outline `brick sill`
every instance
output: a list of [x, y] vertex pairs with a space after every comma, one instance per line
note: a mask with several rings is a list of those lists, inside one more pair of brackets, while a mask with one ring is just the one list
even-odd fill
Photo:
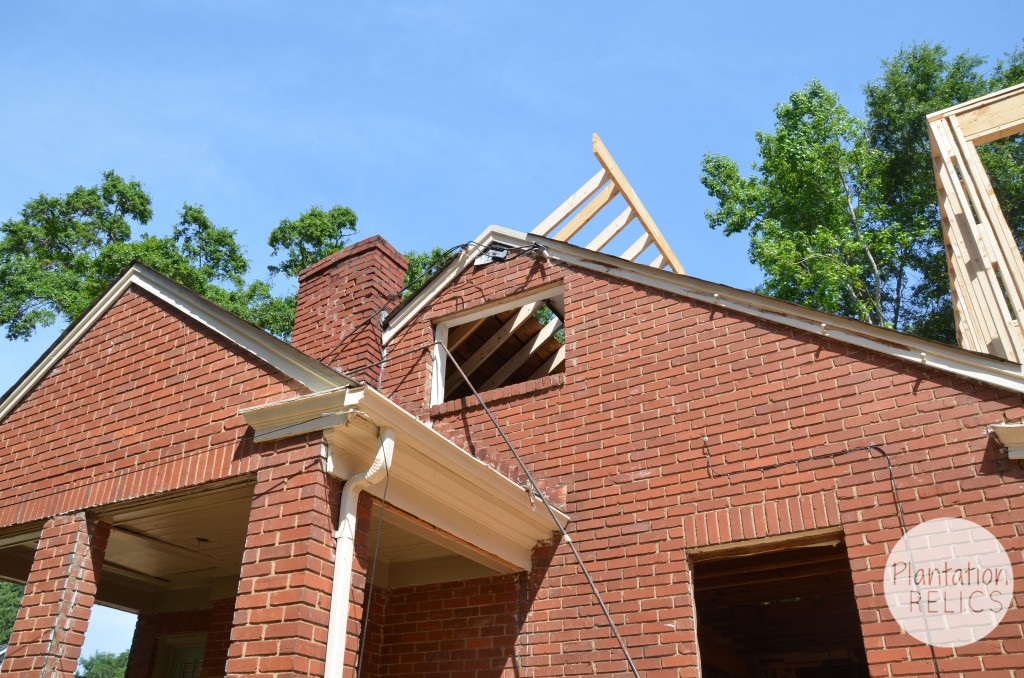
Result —
[[[503, 401], [537, 393], [560, 387], [565, 384], [564, 373], [551, 375], [494, 389], [480, 393], [481, 398], [489, 405]], [[430, 407], [430, 418], [442, 417], [460, 411], [469, 410], [480, 407], [479, 401], [471, 395]]]

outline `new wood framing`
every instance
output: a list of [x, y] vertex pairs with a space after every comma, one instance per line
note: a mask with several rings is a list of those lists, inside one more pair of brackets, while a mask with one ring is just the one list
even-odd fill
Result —
[[1024, 335], [1020, 323], [1024, 310], [1024, 262], [977, 152], [979, 145], [1024, 131], [1024, 87], [1024, 83], [932, 114], [927, 118], [942, 219], [958, 341], [963, 348], [995, 355], [1024, 364]]
[[629, 261], [635, 261], [653, 245], [659, 253], [649, 265], [658, 268], [670, 268], [674, 273], [685, 274], [685, 270], [631, 185], [598, 135], [594, 133], [592, 142], [594, 154], [601, 165], [601, 169], [537, 226], [531, 233], [563, 242], [569, 242], [600, 214], [616, 197], [621, 196], [627, 206], [595, 237], [585, 247], [590, 250], [612, 254], [610, 250], [612, 242], [635, 219], [642, 225], [644, 232], [618, 256]]

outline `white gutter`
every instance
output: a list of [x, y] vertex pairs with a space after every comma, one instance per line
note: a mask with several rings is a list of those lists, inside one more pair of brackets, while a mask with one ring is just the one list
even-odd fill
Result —
[[352, 476], [345, 482], [340, 499], [339, 526], [336, 535], [336, 551], [328, 634], [327, 652], [325, 666], [325, 677], [339, 677], [343, 674], [352, 578], [358, 498], [362, 490], [381, 481], [389, 474], [395, 443], [395, 430], [387, 428], [380, 432], [378, 453], [366, 471]]

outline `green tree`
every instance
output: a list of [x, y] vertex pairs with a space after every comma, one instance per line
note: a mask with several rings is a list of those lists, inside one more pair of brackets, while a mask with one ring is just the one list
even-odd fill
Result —
[[[79, 187], [64, 196], [40, 195], [26, 203], [18, 216], [0, 224], [0, 323], [9, 339], [27, 339], [37, 328], [75, 319], [109, 286], [129, 263], [138, 260], [278, 336], [290, 335], [295, 309], [295, 294], [275, 295], [268, 280], [245, 281], [250, 265], [234, 231], [214, 224], [201, 206], [184, 203], [171, 236], [159, 237], [145, 232], [133, 237], [133, 232], [149, 224], [153, 216], [150, 197], [138, 181], [128, 181], [108, 170], [99, 186]], [[326, 212], [314, 207], [294, 221], [283, 220], [271, 235], [269, 243], [276, 253], [283, 248], [286, 260], [269, 270], [294, 275], [304, 266], [344, 246], [346, 236], [353, 232], [357, 217], [349, 208], [335, 207]]]
[[102, 651], [98, 651], [89, 657], [80, 660], [80, 665], [77, 675], [86, 678], [124, 678], [129, 658], [129, 652], [125, 651], [118, 654]]
[[[736, 162], [720, 154], [705, 154], [701, 181], [718, 204], [706, 213], [709, 225], [730, 235], [746, 231], [751, 238], [750, 258], [766, 275], [759, 292], [834, 313], [948, 342], [954, 339], [945, 257], [925, 118], [925, 114], [1024, 80], [1024, 51], [1015, 51], [998, 63], [988, 77], [981, 72], [985, 60], [965, 53], [951, 58], [941, 45], [918, 44], [903, 50], [883, 64], [882, 76], [864, 86], [866, 109], [863, 118], [852, 114], [817, 80], [810, 83], [777, 106], [774, 130], [757, 133], [758, 159], [748, 176], [742, 175]], [[1024, 227], [1024, 186], [1021, 175], [1024, 144], [1019, 137], [982, 147], [982, 156], [1009, 221], [1019, 235]]]
[[450, 262], [458, 252], [457, 248], [446, 250], [436, 246], [428, 252], [410, 251], [405, 254], [409, 264], [405, 275], [403, 297], [410, 296], [420, 289], [434, 274]]
[[297, 276], [300, 271], [343, 247], [348, 237], [356, 232], [357, 216], [350, 208], [336, 205], [325, 211], [315, 205], [294, 220], [285, 219], [271, 232], [268, 242], [274, 254], [284, 253], [285, 257], [281, 263], [270, 267], [271, 273], [283, 273], [290, 276]]
[[4, 644], [9, 641], [20, 605], [23, 592], [23, 587], [13, 583], [0, 581], [0, 644]]

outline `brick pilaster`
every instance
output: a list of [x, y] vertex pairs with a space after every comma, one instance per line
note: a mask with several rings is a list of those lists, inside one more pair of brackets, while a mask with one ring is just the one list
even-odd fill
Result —
[[278, 451], [266, 459], [257, 477], [234, 616], [227, 662], [227, 676], [255, 675], [323, 676], [333, 570], [334, 544], [332, 505], [337, 503], [337, 483], [327, 476], [318, 440]]
[[23, 673], [46, 678], [73, 675], [76, 668], [95, 597], [110, 527], [84, 511], [50, 518], [43, 528], [18, 615], [16, 619], [3, 671], [9, 674]]

